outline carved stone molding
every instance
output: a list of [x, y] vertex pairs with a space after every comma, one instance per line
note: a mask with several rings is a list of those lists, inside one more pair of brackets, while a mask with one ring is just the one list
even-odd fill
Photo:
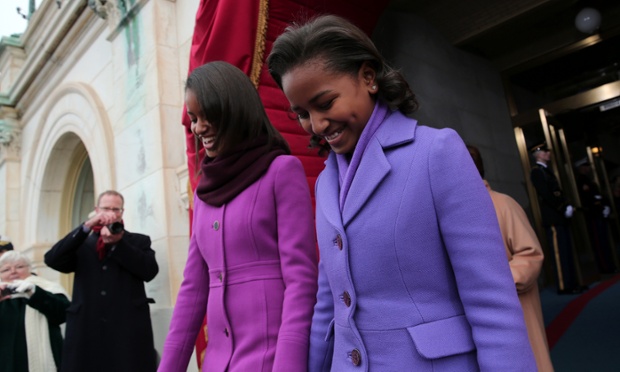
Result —
[[5, 106], [1, 106], [0, 109], [0, 160], [3, 160], [9, 157], [15, 158], [19, 156], [21, 148], [21, 137], [22, 131], [17, 110], [13, 108]]
[[124, 6], [125, 0], [88, 0], [88, 6], [94, 11], [96, 15], [103, 19], [108, 21], [109, 27], [112, 29], [116, 28], [117, 24], [121, 18], [121, 14], [119, 6]]
[[188, 166], [184, 165], [177, 168], [176, 171], [178, 183], [179, 194], [179, 198], [185, 210], [192, 208], [193, 197], [189, 181], [189, 172], [187, 167]]
[[18, 158], [21, 150], [21, 136], [22, 132], [20, 128], [9, 125], [6, 124], [6, 121], [0, 120], [0, 162], [8, 158]]

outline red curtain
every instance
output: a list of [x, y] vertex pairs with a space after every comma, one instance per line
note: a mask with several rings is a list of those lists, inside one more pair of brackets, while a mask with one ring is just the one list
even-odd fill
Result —
[[[350, 20], [370, 35], [379, 16], [388, 4], [389, 0], [217, 0], [201, 0], [196, 16], [189, 63], [189, 72], [207, 62], [219, 60], [226, 61], [238, 67], [249, 76], [255, 77], [258, 91], [271, 121], [289, 143], [293, 154], [301, 160], [305, 169], [313, 200], [314, 200], [314, 183], [323, 166], [324, 159], [319, 157], [316, 152], [308, 150], [308, 136], [289, 115], [288, 102], [269, 74], [265, 62], [274, 41], [287, 25], [293, 21], [302, 21], [317, 14], [326, 13], [337, 14]], [[192, 193], [190, 201], [198, 181], [196, 176], [200, 161], [204, 155], [203, 146], [198, 146], [190, 130], [190, 122], [184, 106], [182, 120], [185, 131], [190, 184]], [[205, 323], [196, 341], [197, 363], [201, 367], [207, 342]], [[192, 210], [189, 214], [191, 227]]]

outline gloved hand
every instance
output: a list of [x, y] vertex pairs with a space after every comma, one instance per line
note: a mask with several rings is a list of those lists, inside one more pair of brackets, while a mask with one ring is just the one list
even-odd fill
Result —
[[608, 218], [610, 214], [611, 210], [609, 206], [604, 206], [602, 213], [604, 218]]
[[565, 210], [564, 214], [566, 218], [571, 218], [574, 212], [574, 209], [572, 205], [568, 205]]
[[7, 287], [14, 289], [14, 291], [18, 294], [22, 294], [27, 295], [25, 296], [29, 298], [34, 292], [36, 288], [34, 284], [30, 282], [22, 280], [14, 280], [14, 281], [8, 284]]

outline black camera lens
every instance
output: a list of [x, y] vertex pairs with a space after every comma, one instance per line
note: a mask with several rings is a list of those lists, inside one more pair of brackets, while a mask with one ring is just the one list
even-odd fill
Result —
[[15, 289], [6, 287], [7, 288], [2, 289], [0, 295], [3, 297], [11, 295], [16, 293]]
[[115, 235], [120, 233], [123, 232], [124, 228], [124, 224], [121, 222], [115, 222], [106, 226], [109, 229], [110, 233]]

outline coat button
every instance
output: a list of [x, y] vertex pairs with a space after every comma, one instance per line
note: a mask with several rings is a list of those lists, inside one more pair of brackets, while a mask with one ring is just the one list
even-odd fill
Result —
[[224, 331], [226, 337], [229, 337], [229, 332], [227, 328], [225, 328]]
[[106, 294], [107, 294], [105, 290], [102, 290], [101, 293], [102, 296], [106, 296]]
[[361, 363], [361, 354], [358, 349], [354, 349], [351, 353], [351, 362], [354, 364], [352, 365], [359, 366]]
[[346, 291], [345, 291], [342, 296], [342, 298], [344, 302], [347, 307], [350, 307], [351, 303], [351, 299], [350, 294]]
[[342, 238], [340, 234], [339, 233], [334, 241], [335, 245], [337, 246], [339, 250], [342, 250], [343, 248], [343, 243]]
[[218, 278], [221, 283], [223, 281], [223, 277], [222, 273], [219, 273]]
[[103, 271], [107, 270], [107, 265], [103, 265], [102, 268], [102, 270], [105, 270]]
[[219, 220], [218, 222], [217, 220], [213, 222], [213, 226], [214, 230], [218, 231], [220, 227], [220, 225]]

